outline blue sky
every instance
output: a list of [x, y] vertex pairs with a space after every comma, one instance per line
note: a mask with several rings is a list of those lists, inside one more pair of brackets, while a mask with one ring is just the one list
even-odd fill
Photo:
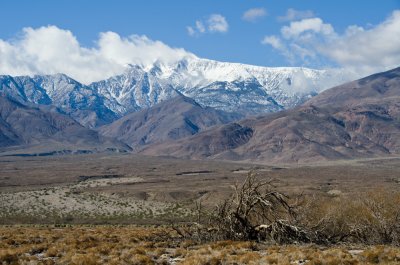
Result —
[[[121, 0], [105, 1], [74, 1], [15, 0], [2, 2], [2, 14], [0, 32], [0, 40], [13, 45], [21, 39], [24, 34], [22, 29], [28, 27], [35, 29], [45, 26], [53, 25], [62, 30], [70, 30], [82, 47], [89, 48], [98, 46], [99, 32], [113, 31], [123, 38], [133, 35], [146, 35], [149, 39], [160, 41], [171, 47], [184, 49], [200, 57], [224, 61], [245, 63], [266, 66], [306, 66], [320, 68], [343, 65], [343, 55], [332, 55], [325, 51], [314, 52], [334, 38], [344, 39], [349, 26], [357, 25], [364, 31], [376, 28], [390, 17], [395, 10], [400, 10], [400, 0], [369, 1], [365, 0], [330, 1], [312, 0], [275, 1], [249, 0], [236, 1], [232, 0], [174, 1], [151, 0], [143, 1], [125, 1]], [[308, 19], [299, 27], [307, 27], [314, 23], [308, 31], [312, 36], [304, 31], [300, 34], [282, 35], [283, 28], [291, 23]], [[211, 15], [217, 15], [224, 20], [226, 27], [209, 30]], [[296, 12], [297, 16], [283, 20], [289, 9]], [[252, 9], [256, 10], [246, 20], [243, 16], [245, 12]], [[189, 26], [196, 32], [191, 36], [188, 31]], [[400, 36], [391, 36], [395, 42]], [[271, 37], [275, 42], [275, 46], [271, 44]], [[309, 38], [305, 44], [304, 37]], [[294, 53], [293, 46], [298, 48]], [[322, 31], [325, 27], [329, 32]], [[267, 37], [267, 41], [261, 42]]]

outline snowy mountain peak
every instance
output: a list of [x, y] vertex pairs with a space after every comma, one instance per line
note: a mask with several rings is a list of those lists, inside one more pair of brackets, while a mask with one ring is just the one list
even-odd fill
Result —
[[157, 61], [153, 64], [145, 66], [139, 65], [128, 65], [126, 69], [122, 74], [88, 85], [84, 85], [73, 79], [63, 74], [13, 77], [9, 76], [0, 76], [0, 93], [9, 95], [20, 102], [30, 102], [38, 104], [53, 105], [68, 113], [82, 124], [91, 127], [95, 127], [109, 122], [128, 113], [144, 109], [181, 94], [191, 98], [203, 106], [207, 106], [222, 110], [244, 114], [256, 114], [276, 111], [293, 107], [301, 103], [325, 89], [349, 80], [344, 72], [337, 70], [317, 70], [305, 68], [295, 68], [287, 67], [273, 68], [234, 63], [221, 62], [199, 58], [192, 56], [173, 63]]
[[234, 63], [229, 63], [191, 57], [180, 60], [175, 63], [169, 63], [157, 62], [150, 66], [144, 67], [132, 64], [122, 75], [91, 84], [102, 94], [106, 96], [110, 108], [117, 113], [133, 111], [151, 106], [160, 101], [167, 99], [177, 91], [188, 97], [192, 97], [202, 105], [209, 106], [228, 111], [241, 111], [251, 114], [274, 111], [284, 108], [291, 108], [311, 97], [323, 90], [348, 80], [344, 73], [338, 70], [319, 70], [297, 67], [285, 67], [273, 68]]

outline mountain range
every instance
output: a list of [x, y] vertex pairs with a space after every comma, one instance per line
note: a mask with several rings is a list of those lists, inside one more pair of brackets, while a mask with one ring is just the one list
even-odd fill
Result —
[[270, 68], [231, 63], [225, 63], [196, 58], [186, 58], [174, 64], [156, 63], [147, 67], [132, 64], [120, 75], [86, 85], [63, 74], [27, 76], [0, 76], [0, 151], [7, 155], [17, 149], [19, 153], [48, 154], [115, 151], [200, 159], [220, 159], [265, 162], [306, 162], [318, 160], [343, 159], [397, 154], [399, 150], [399, 99], [400, 93], [399, 68], [328, 89], [329, 87], [348, 80], [347, 73], [339, 70], [316, 70], [304, 68]]
[[219, 110], [239, 113], [243, 115], [251, 115], [278, 111], [294, 107], [322, 91], [336, 84], [340, 84], [349, 79], [344, 71], [336, 70], [316, 70], [304, 68], [271, 68], [232, 63], [226, 63], [196, 58], [187, 58], [173, 64], [168, 64], [157, 62], [150, 66], [129, 65], [123, 74], [108, 79], [85, 85], [63, 74], [46, 75], [30, 77], [26, 76], [0, 76], [0, 92], [21, 103], [31, 103], [55, 106], [88, 128], [94, 128], [107, 124], [130, 113], [151, 107], [158, 103], [181, 94], [191, 98], [204, 107], [212, 107]]
[[91, 84], [99, 93], [105, 97], [105, 104], [111, 110], [120, 115], [150, 107], [161, 101], [175, 96], [177, 92], [193, 99], [202, 106], [206, 106], [230, 112], [239, 112], [247, 114], [254, 114], [277, 111], [293, 107], [326, 89], [334, 85], [349, 80], [346, 72], [339, 70], [318, 70], [292, 67], [272, 68], [233, 63], [227, 63], [197, 58], [187, 58], [173, 64], [168, 64], [157, 62], [147, 67], [141, 67], [137, 65], [132, 65], [121, 75]]
[[400, 153], [400, 67], [387, 72], [380, 73], [327, 90], [296, 108], [258, 117], [245, 119], [238, 122], [217, 127], [200, 133], [194, 136], [171, 142], [166, 142], [146, 148], [142, 153], [150, 155], [166, 155], [178, 157], [202, 159], [206, 158], [266, 162], [305, 162], [391, 155]]

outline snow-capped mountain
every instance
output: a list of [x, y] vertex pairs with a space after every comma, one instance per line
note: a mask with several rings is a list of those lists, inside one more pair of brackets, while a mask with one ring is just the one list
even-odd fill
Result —
[[97, 93], [95, 89], [84, 85], [63, 74], [56, 74], [54, 75], [37, 75], [33, 77], [23, 76], [14, 77], [8, 76], [0, 76], [0, 93], [9, 97], [22, 103], [31, 103], [45, 105], [53, 105], [57, 107], [62, 111], [68, 114], [83, 125], [91, 128], [108, 123], [119, 117], [116, 114], [105, 106], [103, 96]]
[[235, 63], [225, 63], [193, 57], [189, 57], [176, 63], [170, 64], [158, 62], [150, 66], [129, 65], [124, 73], [105, 80], [85, 85], [63, 74], [46, 75], [30, 77], [24, 76], [15, 77], [7, 76], [0, 76], [0, 94], [4, 94], [23, 103], [31, 103], [47, 105], [54, 105], [87, 127], [96, 127], [110, 122], [129, 113], [150, 107], [160, 102], [182, 94], [195, 100], [200, 104], [222, 110], [244, 114], [255, 114], [276, 111], [293, 107], [303, 102], [307, 99], [330, 87], [344, 82], [350, 79], [344, 72], [337, 70], [318, 70], [288, 67], [282, 68], [273, 68], [254, 66]]
[[303, 102], [307, 99], [332, 86], [342, 83], [350, 79], [344, 72], [337, 70], [316, 70], [304, 68], [285, 67], [281, 68], [272, 68], [255, 66], [236, 63], [227, 63], [190, 57], [173, 64], [156, 63], [148, 67], [141, 67], [133, 64], [122, 74], [90, 85], [106, 98], [105, 103], [111, 110], [121, 115], [125, 113], [148, 107], [166, 99], [173, 97], [177, 91], [188, 97], [192, 98], [202, 105], [208, 106], [227, 111], [242, 112], [250, 114], [272, 112], [293, 107]]
[[400, 66], [398, 68], [368, 76], [327, 90], [294, 109], [273, 114], [247, 118], [236, 122], [220, 126], [216, 126], [204, 131], [176, 141], [165, 141], [160, 144], [150, 145], [140, 151], [146, 155], [169, 156], [196, 159], [223, 159], [240, 161], [254, 161], [272, 163], [298, 163], [331, 160], [389, 156], [400, 155]]

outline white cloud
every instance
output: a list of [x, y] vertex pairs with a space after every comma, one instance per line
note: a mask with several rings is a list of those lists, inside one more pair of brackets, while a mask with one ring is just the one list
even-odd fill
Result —
[[206, 29], [202, 21], [198, 20], [197, 20], [194, 27], [191, 26], [187, 26], [187, 30], [189, 35], [192, 36], [197, 36], [201, 34], [206, 32]]
[[346, 36], [351, 36], [361, 32], [364, 32], [364, 28], [356, 25], [350, 25], [352, 26], [348, 26], [345, 32]]
[[195, 22], [195, 26], [187, 26], [186, 28], [189, 35], [190, 36], [199, 36], [205, 33], [212, 33], [216, 32], [221, 33], [227, 32], [229, 28], [229, 25], [225, 17], [219, 14], [213, 14], [209, 16], [204, 20], [198, 20]]
[[208, 27], [209, 31], [214, 32], [227, 32], [229, 27], [225, 17], [219, 14], [212, 14], [209, 18], [207, 22], [208, 22]]
[[267, 14], [266, 10], [263, 8], [253, 8], [244, 12], [242, 19], [247, 21], [254, 22], [261, 18], [266, 16]]
[[154, 41], [149, 39], [145, 36], [134, 35], [124, 38], [113, 32], [106, 32], [100, 33], [99, 38], [96, 42], [96, 46], [92, 48], [86, 48], [81, 45], [71, 31], [61, 29], [55, 26], [48, 26], [37, 28], [24, 28], [22, 32], [16, 39], [9, 41], [0, 39], [0, 74], [21, 75], [64, 73], [82, 82], [87, 83], [103, 79], [122, 72], [125, 68], [127, 64], [139, 64], [145, 66], [154, 63], [156, 60], [168, 63], [176, 61], [188, 56], [195, 56], [183, 49], [172, 48], [159, 41]]
[[319, 52], [341, 65], [346, 65], [354, 67], [363, 66], [372, 68], [375, 66], [381, 66], [394, 67], [400, 65], [400, 10], [398, 10], [393, 12], [391, 16], [382, 23], [377, 26], [370, 29], [366, 29], [356, 26], [350, 26], [346, 31], [345, 35], [341, 36], [333, 41], [325, 45], [318, 45], [317, 47]]
[[282, 27], [281, 32], [284, 38], [288, 39], [293, 38], [299, 37], [302, 33], [309, 31], [316, 33], [319, 33], [325, 35], [329, 35], [333, 33], [334, 33], [334, 31], [333, 27], [329, 24], [323, 23], [323, 21], [319, 18], [310, 18], [308, 19], [304, 19], [300, 21], [291, 22], [289, 26], [286, 26]]
[[271, 45], [275, 49], [284, 55], [290, 63], [301, 62], [310, 65], [317, 65], [322, 63], [339, 66], [349, 71], [362, 75], [370, 74], [374, 72], [381, 71], [400, 66], [400, 10], [395, 10], [386, 20], [377, 25], [366, 28], [355, 25], [348, 26], [344, 33], [340, 34], [335, 31], [332, 25], [325, 23], [319, 18], [310, 18], [292, 22], [287, 26], [281, 27], [281, 38], [268, 36], [264, 38], [263, 44]]
[[197, 30], [201, 33], [204, 33], [206, 29], [205, 28], [204, 24], [200, 21], [199, 20], [195, 22]]
[[279, 50], [283, 49], [284, 46], [283, 46], [282, 42], [279, 37], [272, 35], [270, 36], [265, 36], [263, 40], [260, 42], [263, 44], [268, 44], [272, 46], [274, 48]]
[[192, 28], [194, 27], [188, 26], [186, 28], [188, 33], [190, 36], [194, 36], [196, 33], [195, 29]]
[[291, 51], [291, 49], [295, 49], [297, 47], [291, 47], [290, 50], [287, 46], [287, 43], [283, 41], [280, 37], [274, 35], [270, 35], [264, 37], [261, 42], [264, 45], [268, 45], [270, 46], [281, 53], [290, 63], [291, 64], [295, 64], [295, 57]]
[[285, 16], [282, 16], [278, 17], [278, 21], [284, 22], [287, 21], [291, 21], [304, 19], [314, 17], [314, 15], [313, 11], [309, 10], [296, 10], [292, 8], [289, 8], [287, 11]]

